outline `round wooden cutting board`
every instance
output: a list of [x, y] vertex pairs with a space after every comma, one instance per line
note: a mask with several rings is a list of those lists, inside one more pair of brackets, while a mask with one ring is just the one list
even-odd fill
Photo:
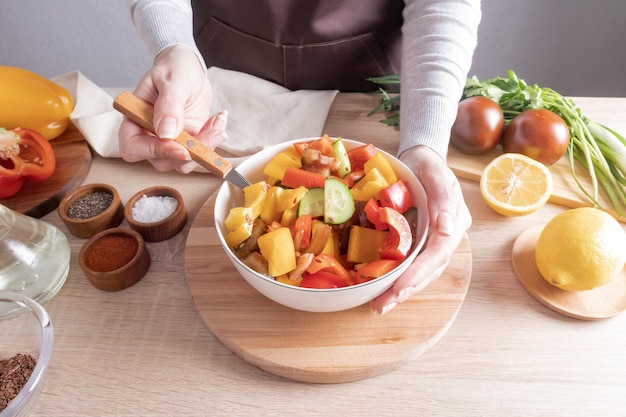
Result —
[[423, 291], [383, 316], [373, 313], [366, 305], [346, 311], [331, 313], [310, 313], [288, 308], [271, 301], [251, 287], [232, 266], [218, 240], [213, 219], [213, 209], [216, 194], [213, 194], [200, 210], [191, 227], [186, 244], [185, 264], [188, 285], [197, 310], [209, 328], [224, 345], [246, 361], [273, 374], [299, 381], [318, 383], [338, 383], [363, 379], [391, 371], [418, 357], [437, 342], [451, 326], [466, 296], [471, 278], [472, 258], [468, 237], [464, 238], [443, 275]]
[[53, 176], [43, 181], [27, 181], [19, 192], [10, 198], [0, 199], [0, 203], [13, 210], [37, 218], [41, 218], [57, 208], [59, 203], [68, 192], [83, 182], [89, 171], [92, 161], [92, 155], [88, 144], [77, 129], [71, 124], [64, 133], [50, 142], [55, 152], [56, 166]]

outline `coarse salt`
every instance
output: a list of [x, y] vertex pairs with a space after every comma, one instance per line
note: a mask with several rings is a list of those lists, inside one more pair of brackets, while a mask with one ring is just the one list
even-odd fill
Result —
[[132, 209], [132, 216], [135, 221], [146, 223], [153, 223], [164, 219], [171, 215], [177, 207], [178, 202], [175, 198], [168, 196], [149, 196], [143, 195], [134, 205]]

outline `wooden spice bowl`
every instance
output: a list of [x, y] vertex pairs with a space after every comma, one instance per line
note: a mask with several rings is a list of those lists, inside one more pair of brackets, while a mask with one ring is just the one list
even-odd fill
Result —
[[[124, 218], [124, 206], [116, 189], [111, 185], [100, 183], [92, 183], [77, 188], [69, 192], [61, 201], [58, 207], [58, 214], [70, 233], [75, 236], [81, 238], [89, 238], [98, 233], [106, 229], [119, 226]], [[93, 201], [82, 203], [90, 196], [95, 196], [101, 193], [105, 193], [112, 196], [112, 202], [102, 211], [96, 206], [100, 203]], [[99, 213], [85, 218], [79, 216], [86, 215], [91, 210]], [[79, 205], [86, 205], [86, 207], [78, 208]], [[73, 211], [77, 211], [80, 215], [77, 214], [73, 215]], [[91, 207], [87, 206], [91, 203]]]
[[79, 265], [86, 277], [94, 287], [106, 291], [118, 291], [129, 287], [141, 280], [150, 267], [151, 258], [141, 234], [131, 229], [123, 227], [116, 227], [107, 229], [93, 236], [84, 244], [79, 253]]
[[[181, 231], [187, 222], [187, 213], [182, 196], [176, 189], [165, 186], [153, 186], [140, 191], [133, 195], [126, 204], [124, 214], [126, 220], [131, 228], [141, 234], [145, 241], [150, 242], [154, 242], [166, 240], [172, 237]], [[169, 197], [174, 198], [177, 202], [176, 208], [166, 217], [160, 220], [154, 221], [138, 221], [133, 215], [133, 210], [136, 204], [141, 201], [144, 197], [148, 198], [155, 197]], [[148, 213], [152, 215], [157, 213]], [[147, 213], [140, 213], [144, 215]]]

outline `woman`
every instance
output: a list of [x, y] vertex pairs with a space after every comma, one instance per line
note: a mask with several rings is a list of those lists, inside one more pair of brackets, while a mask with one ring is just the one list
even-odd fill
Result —
[[246, 1], [192, 0], [127, 0], [134, 23], [155, 58], [153, 66], [139, 82], [134, 94], [155, 105], [154, 122], [160, 141], [126, 119], [120, 129], [120, 150], [123, 158], [130, 162], [148, 159], [159, 171], [175, 169], [185, 174], [196, 167], [186, 150], [172, 140], [184, 129], [213, 148], [225, 141], [226, 113], [210, 115], [211, 87], [205, 75], [207, 65], [247, 72], [293, 89], [338, 89], [342, 91], [365, 91], [373, 88], [364, 81], [368, 77], [401, 73], [402, 95], [399, 158], [414, 171], [425, 187], [428, 197], [431, 234], [424, 250], [390, 290], [371, 302], [371, 309], [383, 315], [440, 276], [471, 223], [471, 216], [465, 204], [458, 181], [445, 162], [450, 133], [476, 43], [478, 25], [481, 17], [480, 0], [312, 0], [300, 2], [286, 0]]

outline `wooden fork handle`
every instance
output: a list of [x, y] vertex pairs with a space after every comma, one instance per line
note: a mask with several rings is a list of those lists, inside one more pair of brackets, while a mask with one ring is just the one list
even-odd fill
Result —
[[[233, 168], [229, 161], [228, 161], [189, 134], [183, 131], [174, 141], [185, 147], [189, 152], [193, 160], [216, 175], [224, 178], [229, 171]], [[132, 93], [125, 91], [115, 98], [113, 103], [113, 107], [136, 124], [156, 135], [155, 129], [153, 124], [154, 112], [153, 106], [133, 95]]]

